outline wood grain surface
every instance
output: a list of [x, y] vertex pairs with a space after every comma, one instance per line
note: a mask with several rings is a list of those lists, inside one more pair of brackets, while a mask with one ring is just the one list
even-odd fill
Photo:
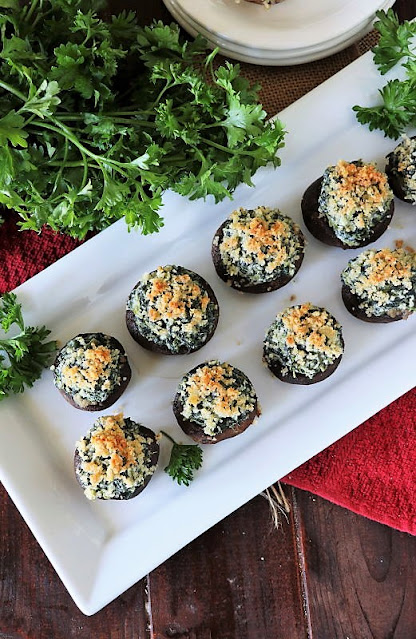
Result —
[[[377, 639], [416, 639], [416, 539], [361, 517], [308, 493], [285, 487], [291, 510], [287, 523], [283, 518], [280, 529], [273, 528], [267, 501], [259, 496], [202, 535], [93, 617], [85, 617], [75, 606], [52, 567], [4, 490], [0, 488], [0, 639]], [[153, 17], [172, 21], [161, 0], [149, 0], [145, 3], [131, 0], [121, 1], [110, 2], [113, 12], [122, 8], [139, 8], [142, 23], [150, 22]], [[402, 19], [416, 16], [416, 0], [400, 0], [394, 6]]]

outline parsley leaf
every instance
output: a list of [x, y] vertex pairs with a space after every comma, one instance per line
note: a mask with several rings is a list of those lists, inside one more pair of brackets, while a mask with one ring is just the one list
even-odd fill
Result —
[[13, 147], [27, 147], [27, 143], [26, 139], [28, 136], [28, 132], [23, 129], [24, 123], [24, 118], [20, 115], [16, 114], [14, 110], [12, 110], [0, 119], [0, 146], [6, 146], [10, 142]]
[[257, 96], [258, 88], [240, 76], [240, 66], [228, 63], [214, 70], [215, 51], [206, 55], [206, 42], [199, 36], [193, 42], [182, 40], [178, 25], [156, 21], [150, 26], [140, 27], [133, 12], [123, 12], [105, 23], [97, 12], [105, 6], [104, 0], [34, 0], [21, 8], [18, 2], [0, 2], [0, 203], [20, 214], [20, 228], [39, 231], [44, 224], [82, 240], [90, 230], [100, 231], [123, 216], [129, 226], [151, 234], [163, 226], [161, 212], [163, 191], [170, 188], [191, 198], [213, 197], [216, 202], [231, 197], [239, 183], [251, 184], [251, 176], [265, 164], [280, 165], [277, 152], [283, 145], [285, 133], [282, 126], [269, 122]]
[[406, 77], [402, 80], [397, 79], [389, 81], [379, 92], [381, 99], [381, 104], [369, 107], [355, 105], [353, 109], [359, 122], [368, 125], [370, 130], [378, 129], [383, 131], [385, 136], [396, 139], [405, 132], [407, 126], [416, 124], [416, 57], [413, 40], [416, 35], [416, 23], [407, 21], [400, 24], [397, 16], [391, 8], [387, 12], [377, 11], [378, 22], [374, 25], [380, 34], [379, 42], [373, 49], [374, 61], [381, 73], [384, 74], [400, 62], [406, 71]]
[[391, 8], [387, 12], [381, 11], [376, 12], [377, 21], [374, 26], [380, 35], [379, 43], [373, 48], [374, 60], [379, 69], [381, 74], [384, 74], [394, 66], [401, 60], [412, 54], [410, 48], [411, 40], [416, 34], [416, 24], [408, 21], [400, 24], [397, 16]]
[[370, 130], [376, 129], [380, 129], [384, 131], [386, 136], [395, 139], [397, 139], [407, 126], [416, 123], [416, 85], [412, 82], [404, 82], [396, 79], [388, 82], [379, 92], [382, 98], [382, 105], [374, 107], [364, 107], [354, 106], [353, 109], [357, 114], [357, 118], [360, 123], [369, 125]]
[[13, 337], [0, 339], [0, 401], [15, 393], [22, 393], [26, 386], [31, 387], [40, 376], [44, 368], [48, 366], [52, 355], [56, 350], [56, 341], [45, 341], [50, 332], [45, 326], [39, 327], [25, 327], [21, 307], [14, 293], [6, 293], [1, 297], [0, 308], [0, 320], [3, 331], [8, 333], [12, 325], [16, 324], [21, 331]]
[[187, 445], [177, 444], [172, 437], [162, 430], [161, 433], [171, 441], [173, 445], [169, 462], [164, 470], [168, 475], [180, 485], [189, 486], [194, 477], [194, 473], [202, 466], [203, 458], [203, 453], [201, 448], [197, 445]]

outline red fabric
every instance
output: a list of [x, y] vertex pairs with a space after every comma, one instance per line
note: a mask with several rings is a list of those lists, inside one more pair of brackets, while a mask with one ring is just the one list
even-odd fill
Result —
[[[411, 534], [416, 534], [416, 496], [415, 492], [416, 466], [415, 432], [416, 428], [416, 389], [414, 389], [371, 418], [353, 431], [285, 477], [283, 481], [299, 488], [307, 490], [369, 518]], [[79, 242], [47, 230], [38, 235], [31, 232], [19, 232], [14, 222], [14, 217], [6, 213], [6, 221], [0, 228], [0, 293], [10, 290], [54, 262], [77, 246]]]
[[286, 476], [282, 481], [302, 489], [310, 491], [337, 504], [369, 518], [406, 532], [416, 535], [416, 448], [415, 443], [416, 421], [416, 389], [413, 389], [362, 424], [354, 430]]

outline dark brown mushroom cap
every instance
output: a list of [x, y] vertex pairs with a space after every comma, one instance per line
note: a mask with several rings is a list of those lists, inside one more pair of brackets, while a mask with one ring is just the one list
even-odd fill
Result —
[[270, 371], [280, 380], [287, 383], [299, 385], [310, 385], [321, 381], [329, 377], [337, 368], [342, 358], [342, 354], [336, 359], [323, 371], [316, 373], [312, 378], [302, 374], [296, 374], [296, 376], [289, 372], [283, 374], [283, 369], [287, 367], [276, 360], [272, 362], [265, 360], [266, 363]]
[[358, 306], [362, 303], [362, 299], [354, 293], [352, 291], [346, 284], [342, 284], [342, 298], [345, 306], [350, 313], [357, 318], [363, 321], [371, 323], [388, 323], [408, 318], [409, 312], [399, 313], [394, 317], [384, 314], [378, 316], [374, 315], [369, 316]]
[[202, 444], [214, 444], [223, 440], [237, 436], [246, 430], [260, 413], [257, 400], [253, 409], [243, 420], [239, 422], [232, 428], [228, 428], [214, 436], [206, 434], [200, 424], [185, 418], [182, 413], [184, 407], [178, 394], [176, 394], [173, 403], [173, 411], [177, 420], [178, 424], [184, 432], [196, 442]]

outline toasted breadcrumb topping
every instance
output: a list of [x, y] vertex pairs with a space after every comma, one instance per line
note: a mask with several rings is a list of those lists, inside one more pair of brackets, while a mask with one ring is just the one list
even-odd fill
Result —
[[125, 356], [119, 349], [112, 346], [111, 337], [103, 334], [93, 334], [79, 335], [72, 339], [62, 348], [52, 369], [54, 373], [54, 382], [56, 387], [70, 395], [77, 405], [84, 408], [105, 401], [114, 390], [122, 381], [120, 372], [125, 360]]
[[106, 416], [98, 418], [86, 436], [76, 443], [76, 450], [81, 460], [81, 465], [75, 470], [84, 488], [85, 495], [90, 499], [99, 498], [103, 499], [120, 498], [122, 494], [129, 494], [145, 481], [146, 477], [154, 472], [154, 466], [149, 465], [149, 455], [147, 449], [153, 442], [152, 438], [141, 435], [137, 430], [138, 425], [120, 415]]
[[361, 162], [351, 163], [341, 160], [336, 165], [328, 167], [323, 176], [321, 190], [318, 202], [318, 209], [320, 216], [324, 216], [338, 238], [346, 245], [354, 246], [361, 240], [369, 236], [374, 227], [385, 215], [393, 198], [393, 194], [389, 186], [386, 174], [377, 170], [374, 165]]
[[387, 248], [379, 250], [369, 250], [365, 251], [355, 258], [349, 261], [341, 276], [342, 281], [354, 294], [360, 298], [359, 308], [365, 312], [368, 317], [375, 316], [387, 315], [393, 318], [399, 315], [409, 315], [415, 310], [416, 288], [416, 254], [400, 247], [394, 250]]
[[318, 373], [327, 369], [343, 352], [343, 343], [341, 327], [332, 315], [325, 309], [308, 303], [300, 305], [289, 307], [277, 315], [266, 335], [264, 342], [264, 358], [267, 364], [273, 365], [278, 362], [282, 367], [283, 375], [291, 374], [295, 377], [300, 374], [311, 378]]
[[241, 284], [246, 286], [271, 281], [284, 274], [293, 275], [296, 269], [296, 264], [303, 252], [303, 237], [299, 227], [289, 217], [285, 216], [278, 210], [263, 206], [260, 206], [253, 210], [240, 208], [232, 212], [222, 230], [222, 239], [217, 243], [223, 265], [229, 275], [239, 280]]
[[190, 348], [199, 341], [203, 343], [218, 312], [218, 306], [210, 297], [201, 277], [189, 270], [175, 266], [169, 265], [164, 267], [159, 266], [155, 271], [145, 274], [130, 295], [126, 307], [133, 312], [139, 329], [143, 336], [152, 341], [165, 345], [174, 352], [184, 345]]
[[229, 428], [235, 427], [255, 409], [257, 401], [255, 390], [250, 381], [243, 373], [228, 363], [222, 363], [216, 360], [212, 360], [200, 366], [194, 371], [184, 376], [179, 386], [178, 392], [182, 406], [182, 414], [186, 419], [196, 422], [202, 426], [205, 434], [213, 436]]
[[404, 197], [414, 205], [416, 204], [416, 140], [403, 135], [402, 141], [396, 147], [387, 157], [391, 166], [392, 170], [398, 177], [403, 190]]

